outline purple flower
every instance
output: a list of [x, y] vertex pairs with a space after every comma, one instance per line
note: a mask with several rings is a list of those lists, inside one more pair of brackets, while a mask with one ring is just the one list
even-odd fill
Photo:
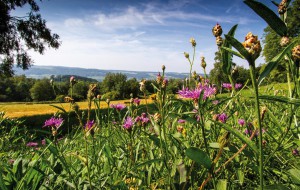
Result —
[[86, 125], [85, 126], [85, 130], [90, 130], [93, 126], [95, 124], [94, 120], [90, 121], [87, 121]]
[[125, 129], [130, 130], [131, 130], [131, 129], [134, 124], [134, 122], [132, 118], [128, 116], [125, 120], [123, 126]]
[[220, 114], [218, 115], [218, 119], [220, 122], [225, 123], [227, 121], [228, 117], [225, 113]]
[[142, 113], [141, 116], [137, 116], [135, 119], [135, 123], [140, 124], [143, 126], [144, 126], [148, 123], [149, 123], [150, 120], [149, 119], [146, 114], [147, 113]]
[[36, 142], [29, 142], [25, 145], [29, 147], [34, 147], [38, 146], [38, 143]]
[[178, 123], [182, 124], [186, 122], [186, 120], [180, 119], [179, 118]]
[[292, 152], [293, 155], [295, 156], [299, 156], [299, 151], [297, 149], [293, 149]]
[[214, 100], [212, 103], [215, 105], [216, 105], [220, 102], [218, 100]]
[[210, 85], [205, 84], [203, 85], [201, 84], [193, 90], [189, 90], [188, 88], [182, 89], [184, 90], [179, 90], [178, 93], [180, 97], [185, 98], [196, 100], [200, 97], [201, 92], [204, 91], [203, 99], [205, 100], [207, 98], [215, 94], [216, 92], [216, 88], [212, 87], [208, 86]]
[[52, 117], [50, 119], [45, 121], [45, 123], [43, 127], [56, 127], [57, 130], [62, 124], [64, 120], [62, 118], [58, 118]]
[[111, 104], [111, 106], [109, 107], [116, 109], [118, 111], [119, 111], [123, 110], [126, 106], [126, 105], [119, 103], [117, 104]]
[[44, 138], [41, 142], [42, 145], [46, 145], [46, 140]]
[[235, 85], [235, 89], [240, 89], [243, 85], [239, 83], [236, 83]]
[[136, 98], [133, 100], [134, 104], [139, 105], [140, 103], [140, 99], [138, 98]]
[[238, 124], [241, 124], [239, 125], [244, 126], [245, 124], [245, 120], [243, 119], [238, 119]]
[[247, 135], [248, 135], [253, 132], [251, 130], [245, 129], [244, 133]]
[[229, 83], [224, 83], [223, 82], [222, 87], [227, 89], [230, 90], [232, 89], [232, 85]]

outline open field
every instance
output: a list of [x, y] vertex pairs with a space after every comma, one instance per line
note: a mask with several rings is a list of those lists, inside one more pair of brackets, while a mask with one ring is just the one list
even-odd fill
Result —
[[[59, 110], [51, 105], [57, 106], [61, 107], [67, 111], [71, 110], [70, 109], [70, 103], [56, 103], [50, 104], [30, 103], [0, 103], [0, 111], [4, 111], [6, 116], [13, 118], [17, 118], [27, 116], [41, 115], [48, 114], [53, 114], [55, 113]], [[86, 102], [77, 102], [78, 106], [79, 105], [80, 109], [87, 109], [88, 107], [88, 103]], [[120, 103], [128, 104], [130, 100], [120, 100], [116, 101], [111, 101], [110, 105], [111, 104], [115, 104]], [[103, 108], [107, 108], [107, 104], [105, 101], [101, 101], [100, 107]], [[146, 102], [145, 99], [141, 100], [141, 104], [145, 104]], [[147, 103], [153, 102], [149, 99], [148, 98]], [[92, 109], [96, 109], [93, 103], [92, 105]]]

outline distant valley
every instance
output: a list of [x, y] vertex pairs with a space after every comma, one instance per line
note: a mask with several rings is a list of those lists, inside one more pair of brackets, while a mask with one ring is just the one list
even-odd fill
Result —
[[[155, 79], [155, 78], [158, 73], [159, 72], [152, 72], [136, 71], [114, 70], [108, 70], [92, 69], [78, 68], [74, 67], [52, 66], [32, 66], [29, 70], [25, 70], [25, 71], [19, 68], [15, 68], [15, 74], [18, 75], [25, 75], [29, 78], [50, 78], [51, 75], [53, 75], [57, 78], [61, 75], [75, 75], [84, 77], [94, 79], [98, 81], [102, 81], [107, 73], [120, 73], [125, 74], [128, 78], [128, 79], [132, 78], [136, 78], [137, 80], [146, 79]], [[165, 74], [167, 78], [179, 78], [183, 79], [187, 77], [188, 77], [189, 73], [187, 73], [166, 72], [168, 73]]]

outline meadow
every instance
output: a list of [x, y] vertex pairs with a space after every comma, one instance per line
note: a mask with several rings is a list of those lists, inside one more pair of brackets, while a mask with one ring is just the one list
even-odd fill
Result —
[[[218, 23], [212, 31], [222, 56], [223, 72], [228, 76], [230, 83], [223, 83], [222, 87], [227, 93], [219, 95], [219, 89], [204, 76], [192, 74], [195, 54], [184, 53], [188, 63], [190, 72], [186, 86], [173, 95], [166, 92], [168, 81], [164, 74], [167, 69], [164, 64], [152, 85], [156, 92], [150, 101], [141, 102], [141, 99], [150, 99], [145, 89], [145, 79], [139, 83], [142, 96], [133, 97], [125, 102], [114, 102], [96, 93], [97, 85], [91, 84], [87, 93], [87, 102], [75, 102], [71, 95], [65, 98], [66, 103], [53, 105], [54, 110], [49, 106], [33, 104], [33, 112], [51, 111], [47, 118], [41, 117], [32, 120], [44, 120], [39, 126], [27, 124], [23, 119], [8, 118], [5, 112], [0, 113], [0, 189], [131, 189], [170, 189], [174, 190], [199, 189], [214, 189], [218, 190], [237, 189], [300, 189], [300, 133], [299, 129], [300, 111], [300, 80], [299, 76], [300, 46], [294, 41], [282, 44], [286, 48], [269, 62], [261, 73], [257, 73], [255, 61], [261, 53], [261, 46], [258, 37], [249, 32], [242, 43], [233, 37], [238, 25], [233, 26], [223, 40], [221, 27]], [[279, 17], [261, 3], [250, 0], [244, 2], [267, 22], [272, 29], [285, 40], [288, 32], [284, 20], [286, 15]], [[232, 55], [246, 60], [249, 65], [250, 78], [246, 84], [237, 84], [232, 77], [233, 70]], [[287, 65], [287, 83], [262, 86], [265, 79], [281, 60]], [[31, 105], [9, 105], [1, 104], [2, 108], [16, 112]], [[70, 92], [76, 85], [76, 79], [70, 77]], [[190, 41], [193, 53], [196, 48], [196, 41], [192, 37]], [[202, 58], [201, 65], [205, 74], [206, 64]]]

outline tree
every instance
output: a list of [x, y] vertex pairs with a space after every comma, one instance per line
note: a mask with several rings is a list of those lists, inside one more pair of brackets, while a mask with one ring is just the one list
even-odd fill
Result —
[[[27, 53], [25, 47], [33, 50], [42, 54], [44, 53], [46, 44], [47, 46], [53, 48], [58, 48], [60, 44], [59, 40], [59, 36], [56, 34], [52, 34], [50, 29], [46, 27], [46, 22], [39, 13], [39, 7], [35, 1], [36, 0], [1, 0], [0, 3], [0, 69], [0, 76], [10, 76], [14, 75], [13, 66], [15, 62], [19, 68], [28, 69], [32, 65], [33, 61]], [[19, 7], [21, 8], [26, 6], [29, 5], [30, 9], [26, 16], [22, 17], [11, 16], [11, 11]]]
[[223, 72], [222, 67], [222, 60], [220, 51], [217, 51], [215, 54], [215, 59], [214, 68], [210, 71], [209, 76], [210, 81], [211, 83], [216, 85], [219, 89], [221, 87], [222, 83], [229, 82], [229, 80], [226, 74]]
[[46, 101], [53, 100], [55, 97], [55, 95], [52, 87], [50, 83], [49, 79], [44, 79], [36, 81], [32, 88], [30, 89], [31, 97], [34, 101]]
[[[125, 98], [126, 86], [127, 75], [120, 73], [107, 73], [104, 79], [101, 84], [101, 92], [102, 94], [109, 93], [113, 93], [114, 97], [114, 99], [123, 99]], [[111, 98], [113, 99], [112, 96]]]
[[[264, 45], [263, 54], [267, 63], [285, 48], [281, 47], [280, 44], [281, 37], [268, 26], [264, 29], [263, 40]], [[300, 30], [300, 13], [299, 15], [300, 7], [300, 0], [294, 0], [291, 5], [287, 12], [288, 14], [286, 21], [288, 30], [288, 35], [291, 41], [295, 40], [300, 41], [300, 36], [299, 38]], [[285, 64], [283, 59], [277, 66], [277, 68], [272, 71], [270, 75], [270, 79], [273, 81], [284, 81], [286, 77], [286, 69]], [[261, 67], [264, 68], [265, 66]]]

